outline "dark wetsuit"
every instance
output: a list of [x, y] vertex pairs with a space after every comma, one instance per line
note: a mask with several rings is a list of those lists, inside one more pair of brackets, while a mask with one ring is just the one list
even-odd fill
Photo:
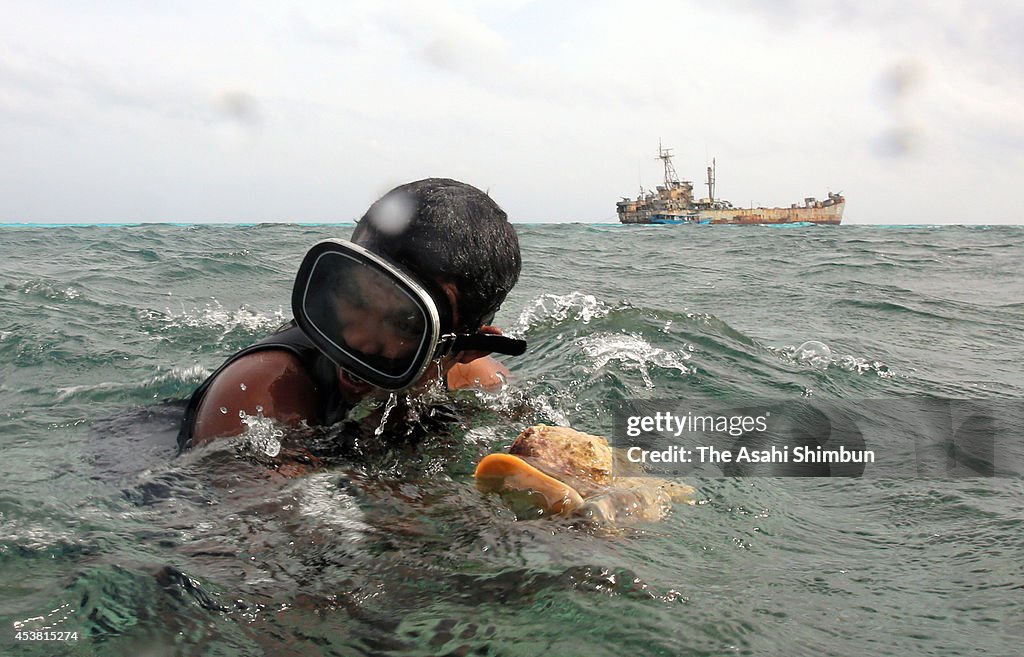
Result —
[[185, 451], [192, 446], [194, 424], [199, 406], [213, 381], [223, 370], [243, 356], [256, 352], [274, 349], [282, 349], [295, 354], [314, 383], [325, 424], [329, 425], [341, 419], [343, 410], [336, 367], [330, 360], [314, 347], [298, 327], [292, 321], [273, 334], [241, 350], [229, 358], [194, 391], [188, 403], [178, 436], [178, 451]]

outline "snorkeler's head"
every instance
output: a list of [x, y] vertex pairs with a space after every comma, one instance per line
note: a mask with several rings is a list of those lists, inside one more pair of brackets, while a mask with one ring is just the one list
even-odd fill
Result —
[[517, 235], [506, 214], [488, 195], [473, 186], [450, 179], [430, 178], [402, 185], [392, 190], [372, 205], [356, 226], [352, 241], [394, 261], [421, 279], [441, 284], [452, 283], [457, 290], [457, 331], [474, 331], [490, 321], [518, 279], [521, 268], [521, 257]]

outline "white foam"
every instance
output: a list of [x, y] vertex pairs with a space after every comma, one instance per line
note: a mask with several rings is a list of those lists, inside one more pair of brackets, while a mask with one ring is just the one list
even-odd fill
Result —
[[175, 366], [165, 373], [158, 374], [145, 382], [146, 386], [158, 383], [162, 383], [170, 381], [186, 383], [200, 383], [206, 379], [212, 371], [200, 365], [196, 364], [188, 366]]
[[684, 374], [689, 374], [693, 371], [687, 362], [692, 357], [688, 351], [667, 351], [649, 344], [641, 335], [622, 333], [620, 334], [602, 334], [580, 338], [578, 342], [586, 356], [592, 360], [591, 372], [595, 372], [603, 368], [613, 361], [621, 363], [625, 369], [639, 371], [647, 388], [655, 387], [649, 372], [650, 366], [666, 369], [674, 369]]
[[580, 321], [585, 324], [596, 318], [605, 317], [612, 309], [594, 296], [574, 291], [567, 295], [543, 294], [532, 301], [522, 311], [516, 323], [508, 332], [513, 335], [521, 335], [531, 328], [545, 322], [562, 322], [567, 320]]
[[162, 314], [150, 311], [147, 318], [159, 321], [169, 328], [194, 328], [219, 330], [222, 337], [239, 327], [251, 333], [275, 329], [282, 325], [287, 319], [282, 309], [269, 313], [256, 312], [244, 305], [235, 310], [227, 310], [215, 297], [211, 303], [202, 308], [183, 310], [177, 314], [169, 308]]

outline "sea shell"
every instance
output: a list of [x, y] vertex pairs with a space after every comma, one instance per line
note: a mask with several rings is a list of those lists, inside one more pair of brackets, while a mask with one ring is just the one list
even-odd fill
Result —
[[[657, 521], [671, 509], [672, 502], [693, 503], [693, 488], [681, 483], [645, 476], [640, 472], [626, 468], [628, 463], [611, 448], [605, 438], [588, 434], [564, 427], [554, 427], [541, 424], [529, 427], [516, 438], [507, 455], [502, 453], [487, 455], [478, 465], [475, 472], [478, 489], [487, 492], [495, 492], [517, 500], [538, 511], [538, 515], [580, 516], [603, 524], [624, 524], [634, 521]], [[615, 476], [615, 473], [627, 473], [633, 476]]]

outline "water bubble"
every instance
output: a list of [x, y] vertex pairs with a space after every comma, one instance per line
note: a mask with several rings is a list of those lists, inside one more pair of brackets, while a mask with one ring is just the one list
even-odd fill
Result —
[[805, 342], [795, 349], [794, 358], [801, 362], [807, 363], [816, 367], [827, 367], [832, 358], [832, 353], [830, 348], [826, 344], [814, 340]]
[[221, 406], [220, 409], [219, 409], [222, 414], [227, 414], [228, 412], [228, 411], [227, 407], [223, 406]]
[[246, 418], [246, 414], [244, 410], [240, 410], [239, 413], [239, 418], [243, 418], [242, 419]]
[[245, 383], [240, 383], [240, 389], [243, 391], [247, 390], [247, 387]]
[[256, 408], [257, 414], [262, 414], [264, 409], [264, 407], [260, 405], [257, 405]]

